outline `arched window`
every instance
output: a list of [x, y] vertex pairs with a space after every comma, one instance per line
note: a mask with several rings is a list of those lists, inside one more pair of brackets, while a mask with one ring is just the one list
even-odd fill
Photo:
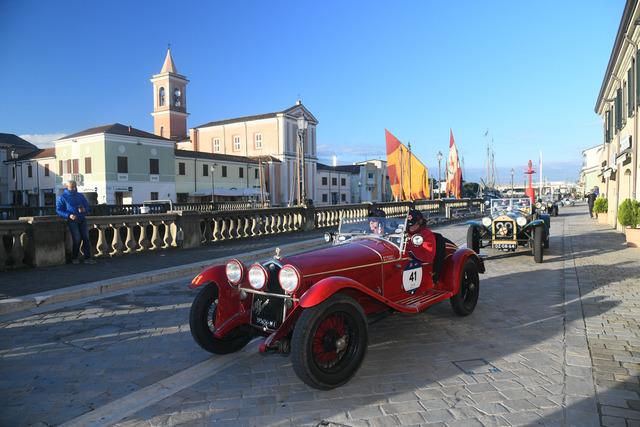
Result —
[[165, 91], [164, 87], [161, 87], [159, 90], [159, 106], [164, 106], [165, 102]]

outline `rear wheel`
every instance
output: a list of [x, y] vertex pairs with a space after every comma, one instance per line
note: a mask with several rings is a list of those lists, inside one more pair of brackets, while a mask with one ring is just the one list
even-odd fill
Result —
[[218, 338], [214, 337], [215, 327], [215, 319], [218, 302], [218, 287], [214, 284], [206, 284], [199, 292], [193, 302], [191, 307], [189, 320], [191, 333], [195, 341], [206, 351], [216, 354], [226, 354], [235, 352], [241, 349], [252, 339], [253, 335], [251, 328], [249, 326], [236, 328], [222, 338]]
[[533, 231], [533, 246], [532, 250], [535, 263], [543, 263], [543, 244], [545, 231], [543, 226], [536, 226]]
[[303, 311], [294, 328], [291, 344], [291, 356], [294, 371], [303, 382], [312, 387], [320, 389], [331, 389], [346, 383], [356, 372], [364, 359], [367, 349], [368, 337], [366, 317], [360, 305], [351, 298], [343, 295], [334, 295], [323, 303]]
[[549, 247], [549, 235], [546, 231], [544, 234], [544, 249], [548, 249]]
[[475, 226], [469, 226], [467, 233], [467, 247], [477, 253], [479, 253], [480, 249], [480, 234], [478, 228]]
[[460, 287], [459, 292], [450, 299], [451, 306], [455, 313], [460, 316], [466, 316], [472, 313], [476, 306], [479, 295], [479, 275], [476, 263], [472, 259], [467, 259], [461, 272]]

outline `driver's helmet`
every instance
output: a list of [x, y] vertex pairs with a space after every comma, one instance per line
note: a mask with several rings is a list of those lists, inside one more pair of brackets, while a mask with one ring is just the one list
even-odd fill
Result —
[[407, 215], [407, 226], [409, 227], [419, 223], [424, 219], [423, 215], [420, 211], [415, 209], [410, 209]]

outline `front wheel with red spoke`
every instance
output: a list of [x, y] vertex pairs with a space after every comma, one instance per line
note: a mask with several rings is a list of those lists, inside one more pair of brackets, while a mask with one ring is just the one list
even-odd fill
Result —
[[294, 370], [301, 380], [312, 387], [320, 389], [331, 389], [346, 383], [356, 372], [360, 366], [366, 353], [368, 338], [366, 317], [360, 305], [351, 298], [343, 295], [335, 295], [323, 303], [303, 311], [294, 328], [291, 344], [291, 356]]

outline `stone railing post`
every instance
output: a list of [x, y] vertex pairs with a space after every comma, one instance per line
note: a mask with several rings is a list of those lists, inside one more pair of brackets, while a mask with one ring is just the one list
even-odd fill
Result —
[[316, 213], [315, 206], [309, 205], [302, 209], [302, 221], [301, 230], [306, 231], [310, 231], [315, 229], [315, 217]]
[[26, 221], [29, 225], [27, 233], [29, 241], [27, 248], [27, 257], [32, 265], [36, 267], [66, 264], [65, 245], [65, 235], [66, 225], [65, 221], [60, 218], [53, 216], [41, 216], [39, 217], [23, 217], [19, 220]]

